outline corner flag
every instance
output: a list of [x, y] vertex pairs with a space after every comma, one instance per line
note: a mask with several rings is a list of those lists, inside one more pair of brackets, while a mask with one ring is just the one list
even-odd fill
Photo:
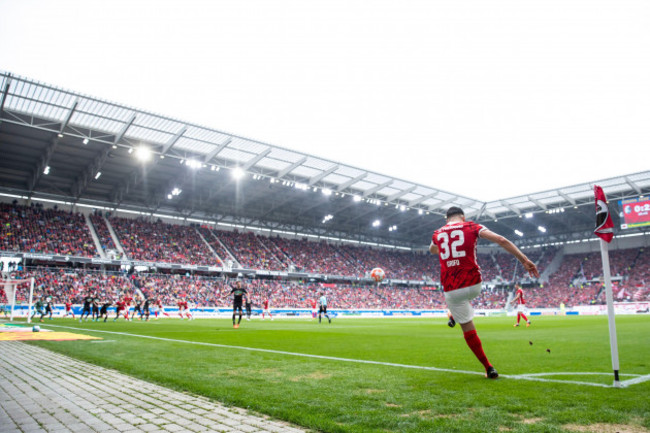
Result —
[[594, 188], [596, 215], [596, 226], [594, 233], [600, 238], [601, 256], [603, 267], [603, 274], [605, 282], [605, 287], [609, 327], [611, 356], [614, 373], [614, 387], [621, 387], [619, 379], [619, 365], [615, 319], [615, 312], [613, 304], [613, 298], [610, 267], [608, 249], [608, 244], [613, 239], [614, 235], [613, 229], [614, 225], [611, 218], [606, 197], [601, 187], [595, 184]]
[[601, 187], [595, 184], [594, 188], [596, 211], [596, 227], [594, 231], [595, 234], [608, 243], [614, 238], [613, 229], [614, 225], [611, 218], [606, 197]]

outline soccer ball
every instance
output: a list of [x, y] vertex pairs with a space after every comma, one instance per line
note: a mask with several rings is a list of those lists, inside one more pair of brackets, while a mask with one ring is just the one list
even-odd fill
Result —
[[384, 280], [385, 274], [384, 270], [380, 268], [375, 268], [370, 272], [370, 277], [376, 282], [378, 283]]
[[35, 332], [40, 332], [40, 326], [36, 325], [34, 327], [33, 325], [32, 331]]

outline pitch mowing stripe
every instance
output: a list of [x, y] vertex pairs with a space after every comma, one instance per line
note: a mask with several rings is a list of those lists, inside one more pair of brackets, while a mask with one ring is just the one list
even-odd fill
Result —
[[[283, 351], [268, 349], [200, 342], [167, 338], [113, 331], [94, 330], [58, 325], [48, 324], [47, 327], [54, 327], [77, 330], [75, 331], [104, 333], [155, 340], [189, 344], [230, 349], [236, 349], [255, 352], [259, 352], [301, 357], [319, 359], [365, 364], [387, 366], [411, 369], [485, 376], [482, 372], [449, 369], [433, 367], [402, 364], [368, 360], [353, 359]], [[546, 375], [610, 375], [613, 373], [583, 372], [562, 372], [560, 373], [538, 373], [518, 375], [499, 375], [500, 378], [545, 382], [591, 386], [597, 387], [614, 388], [613, 384], [611, 385], [590, 382], [544, 378], [539, 376]], [[650, 380], [650, 375], [641, 376], [629, 374], [624, 374], [621, 376], [639, 376], [621, 383], [624, 386], [641, 383]]]

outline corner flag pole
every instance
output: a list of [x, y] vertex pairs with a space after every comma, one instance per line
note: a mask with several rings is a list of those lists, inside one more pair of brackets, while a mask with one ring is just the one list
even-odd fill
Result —
[[600, 239], [601, 256], [602, 260], [605, 284], [609, 331], [612, 365], [614, 372], [614, 387], [620, 387], [619, 374], [619, 364], [615, 318], [615, 312], [613, 302], [613, 296], [608, 249], [608, 245], [604, 240]]
[[595, 185], [594, 188], [596, 208], [596, 228], [594, 232], [600, 239], [601, 256], [605, 283], [606, 297], [612, 365], [614, 372], [614, 387], [620, 387], [621, 385], [619, 378], [619, 363], [615, 317], [615, 312], [613, 302], [613, 296], [608, 248], [608, 244], [613, 238], [613, 224], [605, 195], [600, 186]]

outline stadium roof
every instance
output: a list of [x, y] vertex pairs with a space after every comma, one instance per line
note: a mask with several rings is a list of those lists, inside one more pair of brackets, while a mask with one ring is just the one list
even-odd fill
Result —
[[[282, 232], [301, 233], [324, 238], [345, 239], [399, 246], [422, 247], [427, 245], [433, 228], [442, 223], [445, 210], [452, 205], [461, 206], [468, 216], [510, 237], [513, 228], [527, 234], [518, 243], [547, 243], [570, 238], [593, 227], [593, 183], [588, 183], [487, 202], [355, 167], [229, 133], [106, 101], [0, 71], [0, 144], [3, 152], [0, 167], [0, 192], [23, 197], [37, 197], [110, 208], [128, 209], [149, 214], [163, 214]], [[612, 200], [650, 193], [650, 171], [598, 181]], [[371, 224], [376, 220], [382, 221], [378, 227]], [[525, 214], [535, 214], [534, 222]], [[538, 232], [541, 225], [547, 232]], [[233, 179], [239, 173], [245, 177]]]

